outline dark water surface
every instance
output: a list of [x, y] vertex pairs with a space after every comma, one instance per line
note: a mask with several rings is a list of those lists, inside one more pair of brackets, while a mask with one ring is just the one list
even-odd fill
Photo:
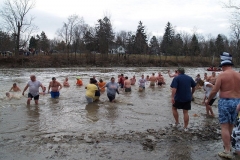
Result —
[[[195, 159], [220, 159], [216, 153], [222, 150], [222, 144], [220, 136], [220, 130], [218, 122], [217, 101], [213, 107], [216, 118], [207, 118], [205, 112], [205, 108], [201, 103], [204, 96], [203, 90], [197, 90], [195, 94], [195, 100], [192, 104], [192, 109], [189, 113], [190, 117], [189, 132], [184, 133], [181, 128], [173, 128], [169, 125], [174, 122], [171, 110], [171, 104], [170, 100], [171, 93], [170, 84], [172, 80], [167, 73], [169, 69], [173, 72], [175, 68], [65, 68], [59, 69], [48, 68], [44, 69], [0, 69], [0, 76], [0, 159], [19, 159], [23, 160], [28, 159], [116, 159]], [[105, 92], [102, 94], [99, 102], [94, 103], [87, 105], [85, 98], [85, 86], [93, 75], [98, 79], [102, 78], [107, 83], [113, 75], [117, 80], [117, 75], [122, 73], [131, 78], [134, 74], [138, 80], [142, 74], [147, 75], [160, 72], [163, 74], [166, 80], [166, 86], [151, 88], [147, 86], [145, 92], [138, 92], [138, 85], [132, 86], [132, 93], [124, 93], [122, 90], [116, 97], [117, 103], [109, 103]], [[39, 104], [37, 107], [32, 99], [30, 107], [26, 105], [27, 97], [27, 90], [24, 96], [19, 93], [12, 93], [18, 98], [7, 100], [5, 94], [11, 87], [14, 82], [23, 90], [31, 74], [35, 74], [40, 82], [47, 87], [52, 77], [56, 77], [61, 84], [67, 76], [69, 79], [70, 87], [61, 89], [59, 99], [51, 99], [49, 94], [40, 97]], [[186, 68], [186, 73], [194, 78], [199, 73], [203, 79], [204, 72], [206, 72], [204, 68]], [[75, 85], [77, 75], [83, 79], [84, 86], [79, 87]], [[180, 122], [183, 123], [182, 111], [179, 111]], [[207, 75], [211, 75], [210, 71]]]

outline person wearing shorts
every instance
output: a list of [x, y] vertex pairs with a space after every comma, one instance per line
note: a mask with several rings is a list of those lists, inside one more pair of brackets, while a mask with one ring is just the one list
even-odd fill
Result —
[[58, 98], [60, 95], [59, 91], [57, 92], [55, 92], [51, 91], [50, 94], [51, 94], [51, 98]]
[[124, 82], [125, 93], [126, 92], [131, 92], [131, 82], [126, 75]]
[[52, 77], [52, 81], [49, 83], [48, 92], [49, 93], [50, 88], [51, 90], [50, 95], [51, 93], [51, 98], [58, 98], [60, 96], [60, 92], [58, 92], [62, 89], [62, 85], [57, 81], [55, 77]]
[[155, 77], [155, 73], [152, 73], [152, 75], [149, 79], [151, 88], [152, 87], [154, 87], [156, 82], [157, 82], [157, 78]]
[[240, 102], [240, 74], [233, 70], [232, 55], [226, 52], [223, 52], [220, 56], [221, 61], [220, 66], [221, 67], [223, 72], [222, 72], [216, 77], [216, 81], [214, 86], [209, 96], [208, 100], [206, 100], [206, 103], [209, 103], [214, 97], [219, 90], [219, 93], [218, 109], [219, 115], [219, 120], [221, 128], [221, 135], [223, 143], [224, 149], [223, 151], [217, 154], [221, 157], [230, 159], [232, 156], [230, 151], [231, 147], [231, 137], [234, 125], [236, 121], [237, 117], [237, 112], [236, 110], [237, 106]]
[[31, 75], [30, 78], [31, 79], [27, 84], [22, 93], [23, 96], [24, 94], [24, 93], [29, 87], [29, 90], [27, 104], [30, 105], [30, 101], [31, 101], [33, 97], [36, 105], [38, 104], [39, 96], [39, 87], [43, 88], [41, 89], [44, 90], [44, 87], [41, 82], [40, 82], [36, 80], [36, 76], [35, 75]]
[[211, 107], [214, 102], [218, 97], [219, 94], [218, 93], [214, 96], [215, 97], [208, 102], [210, 103], [205, 103], [205, 102], [208, 98], [211, 92], [213, 87], [215, 86], [209, 82], [204, 82], [203, 80], [199, 80], [198, 84], [199, 84], [200, 87], [202, 87], [202, 85], [205, 92], [205, 95], [202, 103], [205, 104], [206, 108], [206, 112], [207, 116], [211, 116], [213, 117], [215, 116], [213, 112], [212, 107]]
[[195, 88], [196, 84], [194, 80], [189, 76], [185, 74], [185, 72], [184, 68], [178, 68], [178, 71], [179, 75], [173, 78], [173, 80], [170, 86], [171, 86], [172, 90], [172, 108], [173, 116], [175, 120], [175, 124], [174, 122], [173, 126], [178, 126], [179, 124], [179, 120], [178, 109], [182, 109], [183, 110], [184, 120], [184, 131], [188, 131], [188, 127], [189, 119], [188, 110], [191, 110], [191, 102]]

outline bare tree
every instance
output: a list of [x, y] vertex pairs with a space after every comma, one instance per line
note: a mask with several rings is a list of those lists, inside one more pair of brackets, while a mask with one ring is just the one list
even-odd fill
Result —
[[69, 56], [69, 51], [71, 43], [72, 45], [74, 35], [74, 31], [77, 26], [80, 25], [83, 20], [83, 19], [79, 17], [80, 16], [73, 14], [75, 15], [71, 15], [68, 17], [68, 21], [63, 23], [63, 25], [61, 29], [58, 29], [56, 34], [63, 40], [64, 40], [67, 46], [67, 51]]
[[27, 41], [30, 39], [30, 34], [38, 28], [31, 22], [35, 19], [34, 18], [30, 16], [31, 17], [27, 16], [31, 9], [33, 9], [35, 5], [35, 0], [5, 0], [5, 1], [1, 10], [0, 11], [0, 15], [3, 19], [4, 20], [4, 24], [3, 25], [6, 30], [11, 33], [15, 36], [16, 47], [15, 48], [15, 55], [18, 56], [19, 54], [19, 50], [20, 46], [25, 46]]
[[232, 43], [233, 51], [232, 49], [233, 54], [237, 55], [238, 64], [240, 61], [239, 59], [240, 55], [240, 2], [236, 0], [229, 0], [228, 3], [224, 3], [224, 7], [230, 10], [231, 14], [231, 20], [230, 18], [231, 26], [230, 25], [231, 33]]

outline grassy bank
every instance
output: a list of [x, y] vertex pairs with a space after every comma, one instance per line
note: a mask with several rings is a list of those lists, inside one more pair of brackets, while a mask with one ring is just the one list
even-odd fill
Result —
[[185, 66], [200, 67], [219, 66], [219, 61], [220, 63], [218, 56], [213, 62], [212, 57], [199, 57], [177, 56], [168, 56], [146, 55], [126, 55], [128, 56], [120, 55], [116, 55], [93, 54], [90, 53], [86, 54], [63, 54], [41, 55], [29, 56], [9, 57], [0, 57], [0, 67], [3, 68], [11, 67], [12, 68], [18, 68], [22, 67], [27, 68], [36, 68], [57, 67], [55, 68], [62, 67], [85, 67], [89, 66], [106, 67], [161, 67], [166, 67]]

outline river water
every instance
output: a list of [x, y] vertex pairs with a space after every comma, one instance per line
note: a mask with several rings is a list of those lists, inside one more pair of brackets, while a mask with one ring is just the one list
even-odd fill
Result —
[[[167, 73], [169, 69], [173, 72], [175, 68], [60, 68], [55, 69], [53, 68], [37, 69], [1, 69], [0, 76], [0, 159], [81, 159], [172, 159], [220, 159], [217, 154], [222, 148], [216, 101], [212, 108], [217, 118], [212, 118], [206, 117], [205, 108], [201, 103], [205, 94], [202, 89], [196, 91], [194, 95], [195, 100], [192, 104], [192, 109], [189, 113], [190, 117], [189, 132], [185, 133], [181, 128], [172, 128], [171, 125], [174, 121], [171, 110], [171, 104], [170, 100], [171, 92], [170, 85], [172, 80]], [[106, 93], [101, 94], [100, 101], [88, 105], [85, 99], [85, 87], [80, 87], [75, 85], [77, 76], [80, 76], [85, 85], [94, 74], [98, 80], [101, 78], [108, 83], [112, 76], [117, 79], [117, 75], [122, 74], [131, 78], [134, 74], [138, 80], [142, 74], [147, 75], [161, 71], [166, 81], [166, 86], [151, 88], [147, 86], [144, 92], [138, 92], [138, 85], [133, 85], [131, 93], [126, 93], [122, 91], [116, 97], [117, 103], [109, 103]], [[52, 77], [56, 77], [57, 81], [61, 83], [64, 81], [65, 77], [69, 78], [70, 88], [63, 88], [60, 92], [60, 98], [52, 100], [49, 94], [41, 95], [39, 101], [39, 105], [35, 105], [32, 99], [30, 106], [26, 106], [27, 96], [27, 90], [23, 96], [19, 93], [10, 92], [17, 97], [10, 100], [6, 99], [5, 93], [10, 89], [13, 83], [17, 83], [21, 90], [25, 87], [31, 74], [34, 74], [43, 85], [47, 87]], [[200, 74], [202, 78], [206, 68], [186, 68], [186, 73], [195, 79], [196, 75]], [[179, 111], [181, 125], [183, 123], [182, 112]], [[207, 72], [209, 76], [212, 72]]]

